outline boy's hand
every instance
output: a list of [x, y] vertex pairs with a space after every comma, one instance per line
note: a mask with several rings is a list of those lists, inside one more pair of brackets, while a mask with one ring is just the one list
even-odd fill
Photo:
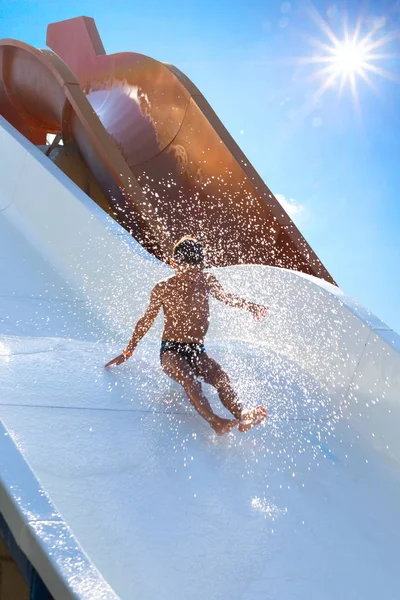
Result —
[[254, 315], [255, 320], [259, 321], [265, 317], [266, 316], [269, 309], [265, 306], [256, 304], [252, 304], [250, 308], [250, 312]]
[[129, 357], [122, 353], [118, 356], [110, 361], [105, 365], [105, 368], [115, 364], [115, 365], [119, 365], [126, 361]]

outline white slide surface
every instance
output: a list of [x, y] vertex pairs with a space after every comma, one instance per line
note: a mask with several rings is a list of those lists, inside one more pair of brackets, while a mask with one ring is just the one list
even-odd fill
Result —
[[[224, 365], [246, 406], [265, 403], [270, 414], [264, 426], [218, 439], [207, 425], [189, 406], [180, 389], [164, 375], [159, 365], [160, 318], [127, 364], [105, 371], [103, 364], [121, 351], [145, 306], [152, 286], [171, 271], [150, 256], [43, 155], [4, 121], [0, 123], [0, 511], [21, 547], [56, 599], [190, 600], [399, 600], [398, 552], [400, 545], [400, 338], [388, 327], [344, 296], [337, 288], [311, 277], [270, 267], [241, 266], [214, 270], [220, 281], [230, 290], [270, 306], [270, 316], [258, 324], [247, 314], [215, 303], [207, 348]], [[212, 390], [205, 387], [217, 412], [225, 414]]]

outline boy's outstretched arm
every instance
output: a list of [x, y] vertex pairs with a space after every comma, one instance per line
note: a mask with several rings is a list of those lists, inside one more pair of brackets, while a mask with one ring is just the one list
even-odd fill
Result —
[[149, 305], [144, 314], [138, 321], [133, 332], [126, 349], [119, 355], [107, 363], [104, 367], [108, 367], [114, 364], [118, 365], [126, 361], [130, 357], [140, 341], [151, 327], [161, 308], [163, 300], [164, 283], [162, 282], [154, 287], [151, 293]]
[[230, 306], [245, 309], [252, 313], [257, 320], [259, 320], [266, 316], [269, 307], [252, 302], [228, 292], [227, 292], [213, 274], [209, 273], [207, 275], [210, 287], [210, 294], [216, 299]]

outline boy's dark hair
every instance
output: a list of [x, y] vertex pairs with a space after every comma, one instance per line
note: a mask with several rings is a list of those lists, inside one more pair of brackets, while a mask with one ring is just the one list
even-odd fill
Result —
[[185, 236], [180, 239], [173, 247], [172, 256], [173, 261], [177, 264], [185, 264], [198, 265], [203, 263], [204, 257], [203, 249], [202, 244], [195, 239], [189, 236]]

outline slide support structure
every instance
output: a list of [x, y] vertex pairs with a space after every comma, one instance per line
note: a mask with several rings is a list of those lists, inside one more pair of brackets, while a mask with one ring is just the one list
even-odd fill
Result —
[[0, 514], [0, 537], [3, 541], [10, 555], [28, 586], [29, 590], [29, 600], [53, 600], [53, 598], [46, 587], [41, 578], [28, 559], [18, 546], [10, 529], [1, 513]]

